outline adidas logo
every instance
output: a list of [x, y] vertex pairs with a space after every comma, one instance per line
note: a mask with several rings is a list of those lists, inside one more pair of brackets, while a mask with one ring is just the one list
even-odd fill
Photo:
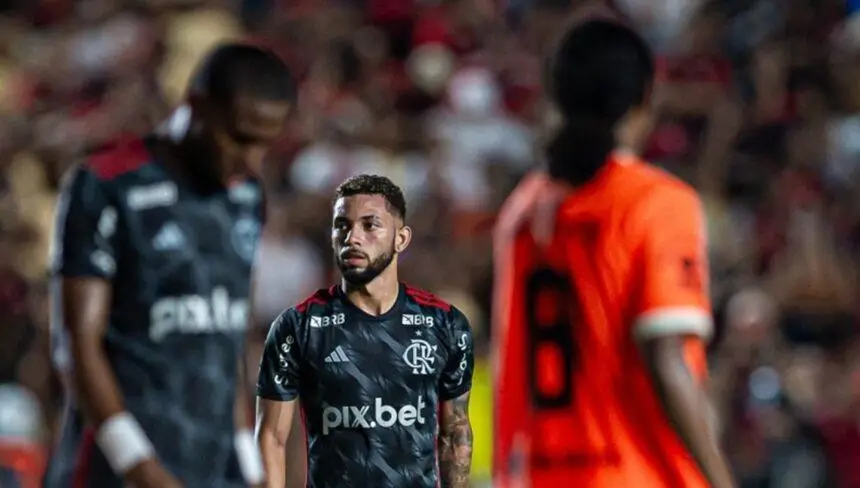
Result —
[[153, 246], [155, 250], [162, 251], [179, 249], [184, 246], [184, 237], [182, 232], [177, 223], [169, 222], [160, 229], [153, 240]]
[[337, 346], [324, 360], [325, 363], [341, 363], [350, 362], [349, 358], [345, 354], [341, 346]]

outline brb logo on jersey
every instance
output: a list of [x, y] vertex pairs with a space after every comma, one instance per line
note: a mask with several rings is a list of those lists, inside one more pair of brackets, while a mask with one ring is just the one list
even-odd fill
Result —
[[426, 341], [421, 339], [413, 339], [402, 355], [404, 362], [413, 370], [413, 374], [418, 375], [427, 375], [433, 373], [435, 369], [434, 365], [436, 360], [435, 355], [438, 346], [432, 345]]
[[434, 325], [434, 319], [432, 316], [428, 316], [417, 314], [402, 314], [402, 325], [409, 326], [425, 326], [431, 329]]
[[341, 325], [345, 324], [345, 313], [340, 313], [327, 316], [310, 316], [310, 328], [323, 328], [328, 327], [332, 325]]
[[329, 406], [325, 408], [322, 413], [323, 420], [322, 431], [323, 435], [328, 435], [331, 430], [339, 428], [360, 428], [364, 429], [383, 428], [390, 428], [396, 425], [405, 427], [409, 427], [417, 423], [421, 425], [425, 424], [426, 420], [423, 415], [423, 411], [426, 404], [422, 396], [419, 396], [415, 405], [408, 404], [398, 408], [385, 404], [381, 397], [374, 397], [374, 405], [358, 405], [337, 407]]
[[192, 334], [200, 334], [224, 331], [234, 331], [243, 329], [247, 326], [248, 306], [247, 300], [239, 300], [231, 299], [225, 287], [216, 287], [210, 297], [195, 295], [162, 298], [154, 303], [150, 311], [150, 338], [158, 343], [171, 333]]

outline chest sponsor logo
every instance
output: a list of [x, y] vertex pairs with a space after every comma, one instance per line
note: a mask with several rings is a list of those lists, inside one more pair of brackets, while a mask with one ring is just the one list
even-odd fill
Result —
[[159, 342], [169, 335], [176, 334], [203, 334], [244, 330], [247, 324], [248, 310], [248, 304], [247, 299], [232, 299], [224, 287], [216, 287], [210, 296], [192, 295], [176, 297], [165, 297], [155, 302], [150, 310], [150, 326], [149, 335], [151, 340]]
[[324, 328], [328, 327], [332, 325], [343, 325], [345, 322], [345, 313], [340, 313], [327, 316], [310, 316], [310, 328]]
[[135, 210], [140, 210], [171, 205], [177, 202], [178, 196], [178, 190], [175, 184], [170, 182], [165, 182], [147, 186], [131, 188], [127, 194], [127, 203], [130, 209]]
[[260, 223], [255, 219], [248, 217], [241, 217], [234, 225], [231, 232], [231, 242], [234, 249], [239, 256], [244, 260], [249, 263], [253, 261], [261, 231]]
[[434, 317], [417, 314], [402, 314], [402, 325], [406, 326], [410, 326], [427, 327], [429, 328], [434, 326]]
[[414, 375], [428, 375], [435, 372], [435, 363], [436, 359], [435, 354], [438, 346], [432, 345], [424, 339], [412, 339], [410, 344], [403, 353], [402, 357], [407, 366], [411, 368]]
[[325, 407], [322, 412], [322, 434], [327, 435], [333, 430], [342, 428], [351, 429], [359, 429], [392, 428], [397, 426], [410, 427], [416, 424], [422, 425], [427, 422], [423, 414], [426, 404], [422, 396], [418, 396], [416, 404], [409, 404], [398, 407], [387, 404], [382, 397], [374, 397], [372, 405], [351, 405], [338, 407], [332, 406]]

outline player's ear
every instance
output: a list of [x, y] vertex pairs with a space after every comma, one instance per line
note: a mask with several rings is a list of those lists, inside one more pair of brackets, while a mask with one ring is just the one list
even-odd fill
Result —
[[398, 229], [395, 241], [395, 252], [399, 254], [406, 250], [412, 239], [413, 231], [410, 226], [404, 224]]

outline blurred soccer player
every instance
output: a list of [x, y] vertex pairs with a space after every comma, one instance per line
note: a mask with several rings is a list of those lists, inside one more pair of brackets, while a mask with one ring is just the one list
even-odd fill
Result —
[[613, 22], [592, 20], [566, 31], [548, 67], [548, 84], [563, 126], [547, 149], [548, 169], [529, 176], [509, 198], [499, 219], [495, 246], [496, 284], [494, 301], [497, 332], [497, 416], [494, 469], [498, 486], [679, 487], [729, 487], [733, 483], [710, 422], [710, 405], [705, 392], [704, 344], [712, 330], [707, 284], [704, 226], [699, 199], [691, 187], [638, 159], [633, 153], [650, 131], [649, 93], [654, 69], [649, 50], [633, 32]]
[[410, 243], [412, 231], [405, 223], [406, 207], [402, 191], [386, 177], [362, 175], [347, 180], [337, 189], [332, 227], [332, 248], [342, 275], [342, 285], [319, 291], [302, 303], [282, 313], [274, 322], [267, 338], [258, 379], [258, 433], [269, 488], [283, 488], [286, 470], [305, 470], [305, 465], [285, 464], [284, 448], [295, 414], [301, 407], [308, 436], [308, 487], [340, 487], [407, 488], [468, 488], [473, 436], [467, 410], [473, 369], [473, 347], [470, 327], [462, 312], [432, 295], [398, 282], [397, 260]]
[[272, 53], [253, 46], [225, 45], [214, 50], [192, 79], [187, 101], [156, 133], [142, 140], [126, 140], [95, 154], [72, 171], [63, 190], [56, 229], [54, 311], [56, 324], [56, 362], [63, 367], [65, 353], [73, 388], [61, 437], [53, 455], [46, 483], [48, 487], [148, 488], [245, 486], [262, 481], [262, 465], [250, 428], [243, 368], [243, 351], [251, 285], [251, 269], [264, 212], [263, 192], [250, 170], [283, 131], [294, 99], [294, 84], [286, 67]]

